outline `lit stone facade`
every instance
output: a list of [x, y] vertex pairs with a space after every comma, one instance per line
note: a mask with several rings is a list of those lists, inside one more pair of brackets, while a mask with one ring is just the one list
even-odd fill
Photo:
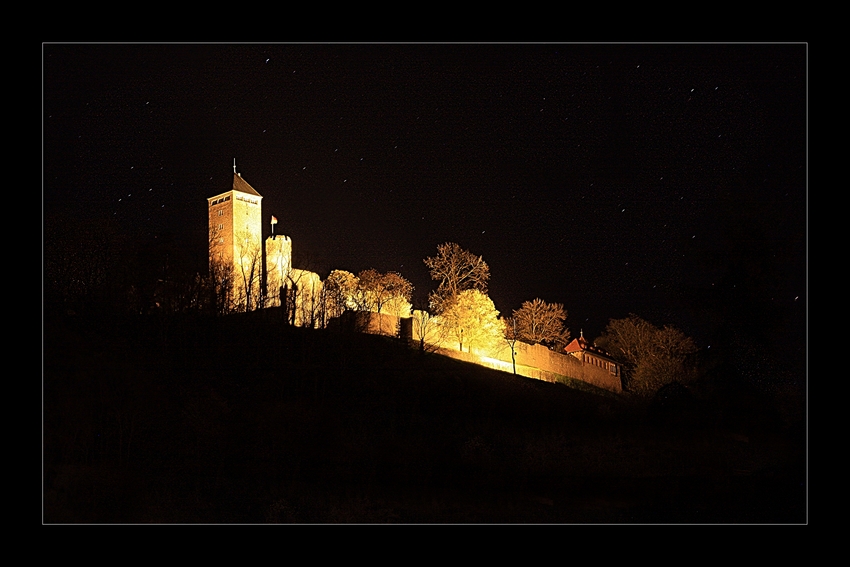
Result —
[[261, 304], [262, 260], [262, 219], [261, 206], [262, 196], [241, 178], [240, 174], [234, 172], [232, 190], [214, 196], [208, 199], [210, 245], [210, 272], [229, 288], [230, 309], [240, 311], [249, 311], [258, 308]]
[[291, 311], [290, 320], [295, 326], [323, 327], [323, 317], [321, 295], [323, 285], [318, 274], [306, 270], [292, 269], [285, 287], [287, 295], [292, 298], [289, 304]]
[[318, 274], [309, 271], [292, 268], [292, 243], [290, 237], [283, 235], [274, 235], [267, 238], [265, 242], [266, 266], [266, 307], [284, 307], [291, 323], [297, 326], [322, 326], [323, 316], [321, 301], [322, 282]]
[[271, 307], [276, 307], [281, 305], [282, 288], [286, 287], [292, 271], [292, 243], [289, 237], [282, 235], [273, 235], [266, 239], [265, 245], [266, 263], [266, 287], [267, 291], [266, 306]]

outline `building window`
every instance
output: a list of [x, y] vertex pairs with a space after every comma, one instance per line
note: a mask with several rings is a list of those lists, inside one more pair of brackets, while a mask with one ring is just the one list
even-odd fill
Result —
[[219, 224], [218, 227], [219, 230], [223, 230], [223, 224]]

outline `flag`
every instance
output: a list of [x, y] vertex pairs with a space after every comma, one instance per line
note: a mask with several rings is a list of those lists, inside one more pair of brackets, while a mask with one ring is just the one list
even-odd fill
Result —
[[271, 224], [273, 225], [278, 223], [278, 221], [276, 217], [275, 216], [271, 216]]

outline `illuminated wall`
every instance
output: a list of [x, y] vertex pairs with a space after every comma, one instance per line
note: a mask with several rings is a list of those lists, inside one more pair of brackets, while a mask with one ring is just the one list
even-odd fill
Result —
[[299, 326], [320, 327], [322, 322], [322, 298], [321, 293], [323, 284], [318, 274], [310, 271], [292, 268], [287, 279], [287, 288], [294, 298], [293, 304], [294, 312], [294, 325]]
[[271, 307], [281, 306], [281, 289], [285, 284], [286, 279], [290, 276], [292, 269], [292, 243], [289, 237], [282, 235], [273, 235], [266, 239], [265, 245], [266, 263], [266, 306]]
[[[514, 346], [516, 367], [516, 374], [523, 376], [557, 383], [559, 375], [575, 379], [615, 392], [622, 392], [622, 383], [618, 372], [612, 372], [609, 367], [592, 361], [585, 362], [575, 356], [555, 352], [542, 345], [534, 345], [516, 341]], [[459, 351], [457, 341], [441, 329], [439, 317], [435, 317], [426, 330], [426, 343], [436, 348], [436, 352], [449, 357], [478, 364], [507, 372], [513, 372], [513, 364], [510, 345], [505, 341], [491, 349], [470, 348], [468, 352]], [[419, 341], [419, 325], [414, 317], [412, 324], [401, 327], [410, 329], [410, 338]]]

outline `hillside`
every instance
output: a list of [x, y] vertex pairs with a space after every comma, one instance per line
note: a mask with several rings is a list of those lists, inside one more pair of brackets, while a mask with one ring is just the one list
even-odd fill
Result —
[[83, 320], [79, 317], [47, 318], [44, 328], [44, 522], [130, 523], [487, 523], [802, 522], [806, 521], [805, 438], [800, 421], [790, 422], [768, 405], [753, 401], [732, 413], [719, 411], [712, 403], [689, 400], [667, 414], [607, 392], [527, 379], [418, 351], [387, 337], [285, 327], [271, 311], [221, 318]]

